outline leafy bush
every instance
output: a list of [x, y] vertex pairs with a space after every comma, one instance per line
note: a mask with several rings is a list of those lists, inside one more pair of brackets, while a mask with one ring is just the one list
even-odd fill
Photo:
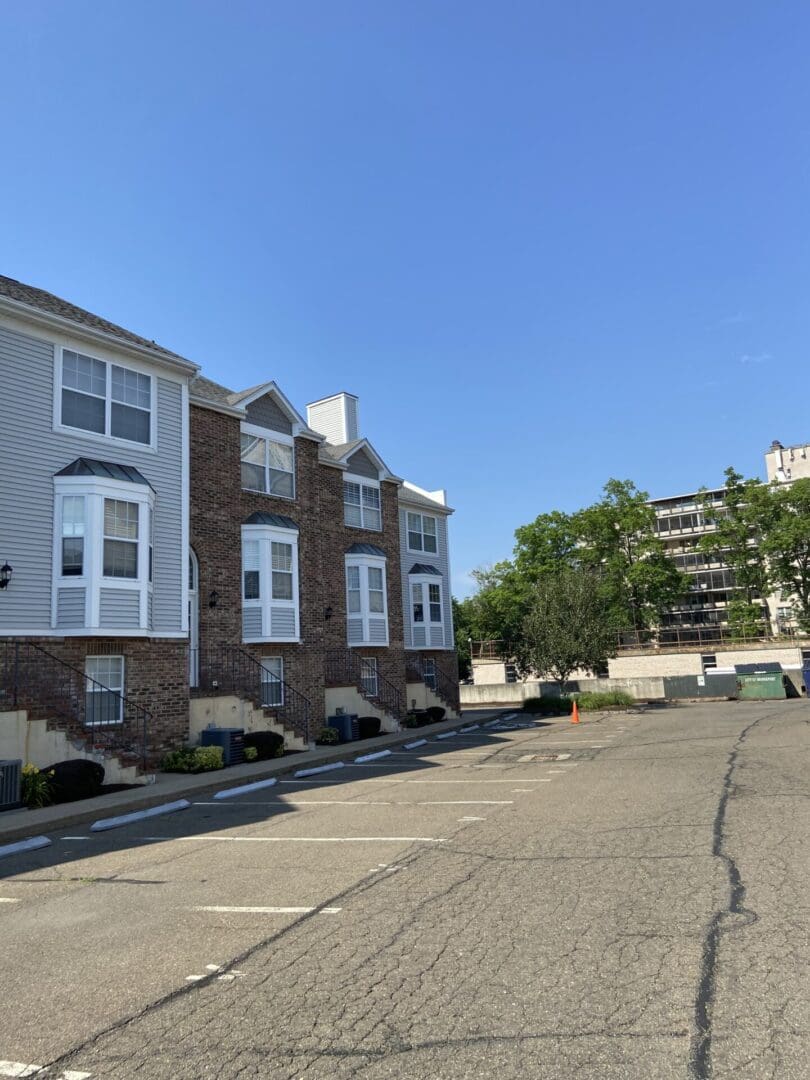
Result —
[[546, 694], [525, 699], [522, 704], [523, 711], [535, 714], [552, 715], [564, 715], [571, 711], [572, 705], [572, 698], [566, 695], [557, 695]]
[[248, 746], [250, 745], [244, 747], [244, 760], [247, 762], [251, 762], [258, 759], [258, 749], [254, 746]]
[[224, 768], [223, 751], [221, 747], [213, 746], [199, 746], [192, 748], [186, 747], [168, 752], [164, 757], [161, 763], [161, 769], [166, 772], [197, 773]]
[[329, 726], [325, 726], [321, 728], [315, 743], [322, 745], [334, 745], [340, 743], [340, 732], [335, 728]]
[[402, 721], [404, 727], [409, 728], [409, 729], [419, 727], [421, 723], [420, 717], [414, 712], [409, 712]]
[[258, 760], [266, 760], [284, 755], [284, 737], [275, 731], [260, 731], [245, 734], [243, 742], [245, 749], [255, 748], [258, 755]]
[[586, 692], [577, 696], [577, 701], [579, 708], [585, 711], [595, 711], [607, 709], [626, 708], [633, 706], [637, 701], [629, 692], [618, 690], [603, 692]]
[[35, 765], [28, 763], [22, 768], [22, 801], [28, 807], [34, 809], [43, 807], [50, 804], [52, 800], [51, 781], [52, 774], [41, 770]]

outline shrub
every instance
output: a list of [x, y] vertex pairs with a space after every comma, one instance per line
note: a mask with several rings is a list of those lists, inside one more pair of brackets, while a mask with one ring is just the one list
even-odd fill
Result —
[[444, 717], [446, 713], [446, 709], [439, 706], [430, 706], [425, 711], [431, 723], [436, 723], [441, 721]]
[[411, 729], [420, 726], [421, 721], [418, 715], [414, 712], [408, 712], [402, 722], [404, 727]]
[[585, 711], [597, 711], [607, 709], [622, 709], [630, 707], [636, 703], [634, 697], [627, 691], [615, 690], [604, 692], [586, 692], [577, 696], [577, 702], [580, 708]]
[[166, 772], [197, 773], [224, 768], [223, 752], [222, 748], [217, 746], [200, 746], [192, 748], [187, 747], [168, 752], [161, 761], [161, 769]]
[[335, 728], [328, 726], [324, 726], [320, 730], [316, 743], [320, 745], [334, 745], [340, 743], [340, 732]]
[[247, 762], [251, 762], [258, 759], [258, 749], [254, 746], [246, 745], [244, 748], [244, 760]]
[[559, 695], [545, 694], [540, 696], [525, 699], [522, 704], [523, 711], [535, 714], [552, 715], [563, 715], [571, 711], [572, 699], [569, 695]]
[[34, 809], [43, 807], [50, 804], [52, 800], [51, 781], [52, 774], [41, 770], [35, 765], [28, 763], [22, 768], [22, 801], [28, 807]]
[[101, 793], [105, 772], [104, 767], [98, 762], [82, 758], [65, 760], [54, 764], [42, 770], [50, 775], [51, 801], [58, 803], [63, 803], [96, 796]]
[[265, 760], [284, 755], [284, 737], [275, 731], [260, 731], [245, 734], [243, 742], [245, 749], [256, 748], [258, 760]]

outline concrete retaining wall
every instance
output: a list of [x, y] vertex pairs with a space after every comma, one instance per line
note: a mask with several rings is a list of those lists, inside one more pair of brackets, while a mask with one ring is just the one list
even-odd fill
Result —
[[145, 777], [138, 774], [134, 766], [122, 766], [118, 759], [75, 743], [61, 730], [48, 729], [46, 719], [30, 720], [26, 711], [0, 712], [0, 759], [21, 760], [41, 768], [63, 761], [77, 758], [94, 761], [102, 765], [105, 771], [105, 784], [132, 784], [145, 782]]

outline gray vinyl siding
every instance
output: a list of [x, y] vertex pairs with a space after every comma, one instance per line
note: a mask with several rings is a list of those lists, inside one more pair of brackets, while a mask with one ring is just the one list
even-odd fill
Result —
[[347, 469], [351, 473], [377, 480], [379, 477], [379, 471], [365, 450], [361, 449], [347, 459]]
[[86, 589], [79, 587], [73, 588], [62, 588], [57, 590], [57, 613], [56, 624], [58, 629], [69, 629], [80, 628], [84, 626], [85, 617]]
[[[157, 383], [157, 453], [127, 443], [86, 437], [82, 432], [69, 433], [53, 431], [56, 346], [33, 331], [30, 335], [0, 324], [0, 379], [4, 388], [0, 400], [0, 482], [0, 562], [7, 560], [14, 569], [11, 587], [6, 590], [0, 610], [0, 637], [6, 629], [36, 634], [51, 627], [54, 518], [54, 474], [81, 456], [135, 466], [155, 489], [154, 606], [154, 633], [170, 633], [182, 630], [181, 592], [187, 557], [182, 545], [182, 392], [180, 384], [154, 375]], [[107, 347], [104, 353], [115, 360], [114, 348]], [[126, 367], [128, 358], [122, 355], [119, 362]]]
[[109, 588], [101, 588], [100, 593], [100, 623], [103, 628], [138, 628], [140, 624], [140, 595], [137, 591]]
[[290, 435], [292, 434], [292, 423], [271, 396], [267, 395], [247, 405], [246, 411], [248, 423], [274, 431]]
[[[448, 543], [448, 516], [440, 513], [432, 514], [428, 508], [420, 505], [409, 506], [400, 499], [399, 511], [400, 523], [400, 552], [402, 580], [404, 639], [406, 648], [438, 648], [453, 649], [455, 644], [452, 617], [450, 565]], [[441, 574], [443, 626], [443, 645], [437, 642], [434, 635], [433, 641], [417, 642], [413, 641], [409, 571], [414, 564], [435, 566]], [[408, 551], [406, 513], [409, 512], [427, 514], [437, 519], [437, 553]]]

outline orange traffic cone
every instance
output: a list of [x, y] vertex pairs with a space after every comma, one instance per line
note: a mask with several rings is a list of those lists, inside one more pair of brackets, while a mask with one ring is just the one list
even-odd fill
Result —
[[578, 706], [576, 700], [574, 700], [572, 709], [571, 718], [571, 723], [578, 724], [580, 721]]

